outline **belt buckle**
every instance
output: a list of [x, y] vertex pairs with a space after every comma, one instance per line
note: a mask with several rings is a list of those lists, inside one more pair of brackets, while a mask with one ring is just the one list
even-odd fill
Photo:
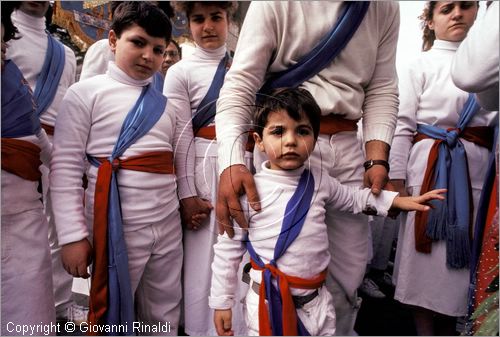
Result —
[[301, 308], [312, 300], [319, 295], [318, 289], [315, 290], [315, 291], [310, 294], [302, 296], [293, 296], [292, 298], [296, 308], [298, 309]]

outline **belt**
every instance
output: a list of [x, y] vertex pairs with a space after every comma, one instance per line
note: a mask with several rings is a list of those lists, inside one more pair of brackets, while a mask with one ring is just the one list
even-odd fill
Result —
[[349, 131], [357, 131], [358, 127], [357, 124], [359, 120], [352, 120], [346, 119], [339, 115], [330, 114], [328, 115], [321, 116], [320, 123], [320, 134], [332, 135], [340, 132]]
[[[293, 301], [295, 306], [297, 309], [301, 308], [319, 295], [319, 293], [318, 289], [316, 289], [311, 293], [307, 295], [301, 296], [292, 296]], [[247, 265], [251, 266], [249, 262], [245, 267], [242, 276], [242, 281], [245, 283], [250, 285], [250, 281], [251, 283], [251, 287], [254, 292], [258, 295], [259, 295], [260, 288], [260, 284], [250, 279], [249, 270], [251, 268], [247, 268]]]
[[[210, 140], [215, 140], [216, 138], [216, 130], [214, 125], [203, 127], [202, 127], [194, 133], [194, 136]], [[253, 151], [255, 144], [253, 137], [253, 130], [249, 130], [248, 132], [246, 145], [245, 147], [246, 151], [253, 152]]]

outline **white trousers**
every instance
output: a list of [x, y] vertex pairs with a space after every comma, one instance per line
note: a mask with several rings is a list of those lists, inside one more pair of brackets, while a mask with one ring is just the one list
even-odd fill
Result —
[[[40, 208], [26, 211], [18, 214], [6, 215], [2, 214], [1, 225], [1, 329], [2, 335], [21, 335], [21, 332], [12, 331], [13, 326], [17, 324], [33, 325], [54, 324], [56, 319], [52, 284], [52, 272], [47, 231], [47, 222], [40, 202]], [[52, 329], [51, 334], [55, 335], [56, 331]]]
[[[312, 336], [330, 336], [334, 335], [336, 328], [336, 317], [332, 297], [325, 287], [321, 287], [319, 290], [319, 294], [314, 299], [307, 303], [301, 308], [297, 309], [297, 314], [304, 326]], [[259, 336], [259, 317], [258, 312], [259, 296], [250, 286], [245, 299], [244, 312], [249, 336]]]

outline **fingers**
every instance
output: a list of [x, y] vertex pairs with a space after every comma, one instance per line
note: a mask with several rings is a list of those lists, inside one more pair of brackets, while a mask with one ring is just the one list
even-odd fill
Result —
[[258, 212], [261, 211], [261, 207], [260, 200], [255, 184], [253, 177], [249, 177], [252, 179], [246, 179], [243, 183], [243, 187], [247, 196], [247, 199], [250, 205], [254, 210]]
[[234, 235], [234, 231], [232, 227], [232, 223], [229, 217], [229, 210], [225, 198], [218, 198], [216, 205], [216, 215], [217, 223], [220, 235], [223, 235], [225, 231], [231, 239]]
[[371, 188], [371, 192], [376, 195], [379, 195], [384, 187], [388, 181], [388, 175], [386, 169], [380, 165], [376, 165], [371, 168], [365, 172], [364, 181], [365, 185]]

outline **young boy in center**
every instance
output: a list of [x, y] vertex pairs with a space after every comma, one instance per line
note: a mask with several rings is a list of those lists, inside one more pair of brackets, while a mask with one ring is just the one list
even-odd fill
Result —
[[333, 207], [339, 210], [385, 216], [390, 208], [398, 208], [402, 210], [428, 210], [429, 206], [422, 205], [432, 199], [445, 199], [440, 195], [445, 190], [434, 190], [418, 197], [398, 197], [396, 192], [383, 191], [379, 196], [374, 196], [368, 188], [362, 189], [341, 185], [337, 180], [321, 170], [313, 169], [309, 157], [314, 148], [318, 136], [321, 112], [319, 107], [309, 92], [304, 89], [278, 89], [270, 95], [263, 98], [255, 117], [256, 130], [254, 137], [258, 149], [266, 154], [268, 160], [262, 164], [262, 170], [255, 175], [256, 186], [261, 198], [262, 210], [257, 213], [243, 200], [249, 225], [247, 234], [235, 225], [235, 236], [232, 240], [226, 234], [219, 237], [214, 249], [213, 276], [209, 305], [215, 310], [214, 322], [219, 335], [231, 335], [231, 309], [234, 304], [234, 291], [239, 281], [236, 276], [237, 268], [243, 254], [248, 250], [251, 256], [250, 285], [245, 301], [245, 307], [248, 335], [334, 335], [336, 323], [334, 305], [331, 295], [323, 285], [330, 260], [329, 245], [325, 220], [325, 207]]
[[[116, 10], [109, 35], [110, 45], [116, 60], [111, 61], [105, 74], [81, 81], [70, 87], [64, 98], [56, 123], [53, 158], [51, 164], [51, 192], [54, 203], [60, 206], [54, 211], [59, 240], [62, 245], [62, 257], [65, 268], [72, 276], [88, 278], [87, 265], [93, 262], [89, 320], [93, 324], [105, 324], [109, 326], [127, 325], [127, 334], [166, 334], [177, 335], [181, 295], [182, 235], [176, 190], [176, 180], [173, 171], [173, 145], [177, 127], [175, 116], [165, 114], [167, 99], [151, 85], [153, 75], [160, 69], [165, 49], [171, 38], [170, 20], [158, 7], [148, 2], [123, 2]], [[151, 326], [149, 330], [133, 330], [134, 320]], [[80, 184], [84, 172], [88, 178], [88, 188], [84, 191]], [[164, 327], [168, 323], [167, 329], [152, 329], [156, 326]], [[86, 169], [85, 156], [91, 165]]]

